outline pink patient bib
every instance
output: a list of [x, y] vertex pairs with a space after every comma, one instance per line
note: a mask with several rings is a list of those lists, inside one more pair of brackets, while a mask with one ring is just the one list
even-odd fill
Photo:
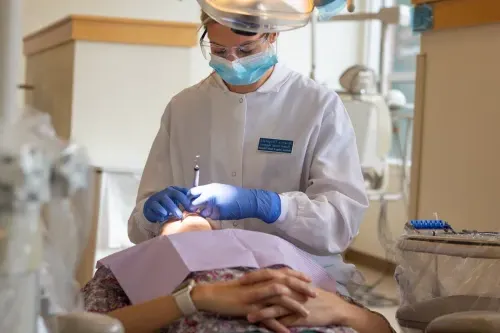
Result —
[[328, 291], [335, 292], [336, 282], [330, 275], [305, 252], [279, 237], [264, 233], [235, 229], [223, 229], [225, 230], [191, 232], [181, 233], [168, 236], [160, 236], [120, 252], [111, 255], [98, 261], [97, 267], [104, 265], [110, 269], [133, 304], [145, 302], [161, 296], [170, 295], [175, 289], [191, 272], [195, 272], [238, 267], [263, 268], [275, 265], [284, 265], [310, 276], [314, 285]]

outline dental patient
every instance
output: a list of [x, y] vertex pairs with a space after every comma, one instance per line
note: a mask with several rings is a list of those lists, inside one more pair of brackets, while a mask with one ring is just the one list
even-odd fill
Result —
[[[335, 292], [335, 281], [318, 265], [303, 252], [285, 241], [275, 236], [242, 230], [212, 230], [209, 221], [195, 214], [185, 214], [182, 221], [169, 221], [162, 227], [161, 236], [100, 260], [94, 278], [82, 289], [86, 311], [104, 313], [121, 321], [127, 333], [167, 332], [172, 333], [199, 333], [296, 332], [340, 333], [345, 332], [372, 333], [387, 333], [394, 332], [383, 316], [365, 309], [350, 298]], [[265, 255], [272, 248], [274, 253]]]

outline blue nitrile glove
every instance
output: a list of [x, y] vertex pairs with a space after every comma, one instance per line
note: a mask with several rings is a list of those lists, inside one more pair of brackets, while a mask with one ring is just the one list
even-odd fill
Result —
[[281, 213], [281, 200], [278, 194], [270, 191], [243, 188], [230, 185], [218, 184], [211, 184], [193, 188], [189, 190], [188, 195], [191, 199], [192, 206], [196, 209], [202, 208], [200, 213], [203, 217], [215, 220], [238, 220], [248, 218], [256, 218], [260, 219], [266, 223], [273, 223], [278, 219]]
[[187, 188], [172, 186], [154, 194], [148, 198], [144, 205], [143, 214], [148, 221], [153, 223], [166, 221], [170, 217], [174, 216], [180, 219], [183, 216], [181, 211], [178, 206], [180, 203], [187, 211], [190, 207], [190, 201], [187, 196], [188, 190]]

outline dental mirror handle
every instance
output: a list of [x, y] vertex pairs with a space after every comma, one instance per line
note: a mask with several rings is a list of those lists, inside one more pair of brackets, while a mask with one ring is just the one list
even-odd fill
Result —
[[194, 174], [193, 187], [198, 187], [199, 185], [199, 173], [200, 169], [198, 165], [195, 165], [194, 170]]
[[355, 9], [354, 0], [347, 0], [347, 8], [348, 12], [353, 13]]

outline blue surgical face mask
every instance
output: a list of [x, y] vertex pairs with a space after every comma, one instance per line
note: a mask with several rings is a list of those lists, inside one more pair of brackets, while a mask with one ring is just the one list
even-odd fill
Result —
[[346, 0], [315, 0], [315, 4], [318, 11], [318, 20], [323, 21], [328, 20], [342, 11], [346, 6]]
[[271, 46], [267, 51], [231, 61], [215, 55], [211, 55], [211, 59], [209, 64], [225, 82], [231, 85], [236, 85], [240, 86], [253, 84], [263, 77], [264, 74], [278, 62], [276, 54]]

